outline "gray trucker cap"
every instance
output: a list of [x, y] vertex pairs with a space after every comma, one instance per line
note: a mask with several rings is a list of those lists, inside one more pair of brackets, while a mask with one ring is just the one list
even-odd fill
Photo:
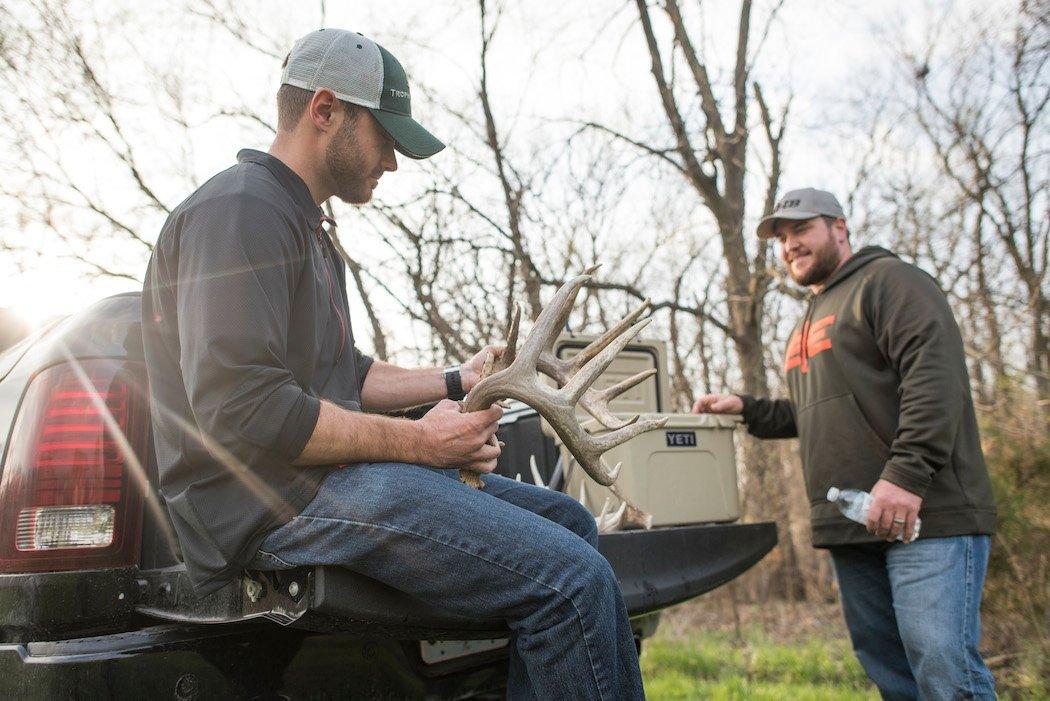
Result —
[[399, 152], [413, 159], [428, 158], [443, 149], [445, 145], [412, 118], [410, 92], [406, 74], [400, 63], [385, 48], [356, 32], [328, 28], [314, 31], [296, 41], [287, 59], [280, 82], [311, 91], [323, 88], [330, 90], [341, 100], [367, 108], [394, 141]]
[[773, 236], [773, 231], [776, 219], [801, 220], [810, 219], [817, 216], [827, 216], [845, 219], [844, 211], [835, 196], [829, 192], [812, 188], [805, 188], [787, 192], [776, 205], [772, 213], [761, 220], [757, 228], [757, 234], [759, 238], [769, 238]]

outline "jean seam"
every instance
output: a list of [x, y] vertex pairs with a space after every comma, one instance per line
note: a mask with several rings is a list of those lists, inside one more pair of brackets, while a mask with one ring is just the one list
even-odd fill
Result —
[[317, 516], [301, 515], [295, 519], [317, 520], [326, 522], [330, 521], [367, 527], [379, 528], [395, 532], [408, 534], [449, 547], [517, 575], [556, 592], [571, 604], [576, 613], [585, 643], [585, 647], [597, 690], [600, 699], [606, 698], [601, 689], [602, 684], [597, 675], [593, 657], [590, 649], [592, 645], [587, 633], [582, 614], [573, 598], [565, 594], [555, 586], [542, 582], [513, 568], [491, 560], [479, 554], [470, 551], [451, 543], [447, 543], [431, 536], [406, 529], [383, 524], [369, 523], [345, 519]]
[[965, 549], [965, 565], [966, 569], [965, 580], [964, 613], [962, 617], [964, 649], [964, 665], [966, 676], [967, 690], [971, 698], [976, 698], [975, 688], [971, 666], [970, 653], [970, 647], [977, 645], [976, 641], [971, 641], [971, 628], [969, 624], [971, 617], [974, 563], [973, 550], [973, 539], [969, 537], [964, 537]]
[[297, 566], [288, 562], [282, 558], [271, 552], [265, 550], [260, 547], [257, 552], [272, 558], [284, 566], [291, 569]]

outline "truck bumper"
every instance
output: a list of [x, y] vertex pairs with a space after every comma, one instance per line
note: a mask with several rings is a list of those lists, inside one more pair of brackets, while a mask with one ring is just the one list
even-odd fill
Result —
[[502, 649], [436, 665], [426, 665], [420, 657], [420, 644], [388, 640], [374, 641], [347, 634], [312, 634], [259, 621], [217, 626], [160, 625], [128, 633], [25, 644], [0, 644], [0, 699], [149, 698], [181, 700], [273, 698], [274, 691], [295, 698], [454, 698], [465, 693], [500, 695], [506, 684], [506, 652]]

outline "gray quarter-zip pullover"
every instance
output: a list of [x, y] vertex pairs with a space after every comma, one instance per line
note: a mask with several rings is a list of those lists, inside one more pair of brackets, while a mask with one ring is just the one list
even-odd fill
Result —
[[304, 181], [276, 157], [246, 148], [238, 154], [238, 163], [210, 179], [172, 212], [161, 231], [143, 283], [142, 326], [161, 494], [165, 497], [191, 581], [200, 595], [217, 590], [252, 558], [265, 535], [300, 512], [313, 497], [329, 467], [292, 466], [314, 431], [322, 397], [352, 411], [361, 411], [361, 388], [372, 361], [356, 349], [348, 313], [344, 268], [323, 226], [325, 219]]

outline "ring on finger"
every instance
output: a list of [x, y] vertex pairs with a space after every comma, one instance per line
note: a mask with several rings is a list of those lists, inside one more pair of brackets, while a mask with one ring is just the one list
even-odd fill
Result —
[[904, 525], [906, 521], [902, 518], [898, 518], [897, 517], [893, 518], [893, 524], [900, 525]]

